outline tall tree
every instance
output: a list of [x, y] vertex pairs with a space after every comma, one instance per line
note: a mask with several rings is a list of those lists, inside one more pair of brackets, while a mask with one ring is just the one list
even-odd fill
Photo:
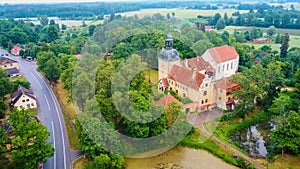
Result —
[[282, 40], [280, 50], [280, 54], [281, 58], [286, 58], [289, 46], [289, 34], [287, 33], [286, 32], [282, 38]]
[[54, 150], [51, 143], [47, 143], [47, 140], [50, 134], [47, 130], [47, 128], [33, 118], [28, 115], [28, 111], [24, 110], [20, 110], [15, 109], [13, 112], [9, 113], [9, 123], [13, 128], [12, 133], [15, 137], [11, 141], [13, 149], [12, 150], [12, 158], [13, 162], [12, 164], [14, 168], [22, 168], [35, 169], [40, 161], [44, 163], [54, 154]]
[[0, 97], [3, 101], [5, 95], [10, 93], [13, 89], [12, 88], [12, 84], [8, 77], [7, 73], [4, 69], [0, 68]]
[[43, 15], [39, 17], [39, 20], [42, 26], [47, 26], [49, 21], [48, 17], [45, 15]]

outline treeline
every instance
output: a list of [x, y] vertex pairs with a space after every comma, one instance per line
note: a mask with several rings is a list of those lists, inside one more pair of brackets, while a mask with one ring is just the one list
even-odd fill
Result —
[[277, 28], [295, 29], [299, 29], [300, 27], [300, 11], [298, 11], [293, 9], [287, 10], [289, 9], [285, 9], [281, 6], [278, 6], [273, 9], [267, 10], [263, 9], [259, 9], [255, 12], [252, 8], [248, 13], [242, 14], [238, 11], [234, 13], [232, 17], [229, 17], [226, 13], [223, 17], [218, 13], [212, 17], [206, 17], [199, 15], [198, 18], [203, 18], [207, 20], [210, 25], [216, 25], [217, 29], [222, 29], [226, 26], [246, 26], [265, 27], [274, 26]]
[[80, 20], [85, 19], [89, 19], [93, 20], [102, 19], [105, 14], [113, 14], [117, 13], [133, 11], [137, 11], [142, 9], [159, 8], [176, 8], [195, 9], [210, 10], [225, 9], [250, 10], [268, 10], [275, 9], [275, 6], [271, 6], [265, 3], [247, 4], [235, 2], [222, 1], [218, 1], [217, 4], [213, 5], [210, 3], [198, 1], [182, 1], [180, 2], [139, 2], [135, 3], [125, 2], [106, 2], [84, 3], [64, 3], [63, 5], [59, 4], [27, 4], [9, 5], [7, 4], [0, 6], [0, 18], [27, 18], [40, 16], [44, 15], [51, 16], [56, 16], [62, 19], [75, 19]]

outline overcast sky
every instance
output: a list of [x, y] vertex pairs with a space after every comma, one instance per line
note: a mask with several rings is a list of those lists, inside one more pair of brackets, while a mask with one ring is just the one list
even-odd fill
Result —
[[129, 0], [0, 0], [1, 5], [2, 4], [7, 3], [50, 3], [57, 2], [55, 3], [70, 2], [94, 2], [103, 1], [107, 2], [116, 1], [131, 1]]

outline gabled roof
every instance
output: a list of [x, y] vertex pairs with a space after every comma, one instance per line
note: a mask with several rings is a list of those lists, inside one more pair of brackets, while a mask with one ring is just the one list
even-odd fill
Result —
[[166, 78], [161, 79], [160, 81], [164, 87], [168, 87], [169, 85], [168, 79]]
[[210, 63], [205, 61], [202, 57], [198, 56], [197, 57], [183, 60], [182, 63], [183, 65], [188, 67], [191, 68], [196, 68], [197, 71], [201, 71], [205, 70], [207, 72], [215, 72], [215, 70], [211, 65]]
[[221, 80], [216, 82], [215, 87], [218, 88], [226, 90], [226, 92], [230, 92], [230, 90], [235, 90], [240, 88], [240, 85], [231, 81], [229, 78], [225, 78]]
[[19, 52], [22, 48], [19, 46], [15, 46], [11, 49], [11, 53], [15, 53]]
[[183, 104], [179, 101], [169, 93], [168, 94], [157, 101], [156, 100], [155, 104], [165, 105], [164, 106], [167, 110], [168, 108], [169, 103], [174, 102], [180, 105], [181, 105]]
[[178, 65], [174, 65], [172, 68], [168, 77], [169, 78], [173, 80], [178, 82], [195, 89], [198, 90], [203, 81], [203, 79], [206, 77], [198, 72], [198, 71], [180, 67]]
[[9, 75], [18, 74], [19, 72], [20, 71], [16, 68], [9, 68], [11, 69], [6, 69], [7, 74]]
[[226, 46], [222, 46], [213, 48], [207, 50], [207, 52], [209, 52], [212, 58], [218, 63], [224, 62], [235, 59], [239, 56], [237, 52], [234, 47], [231, 47], [227, 45], [224, 45]]
[[29, 97], [34, 98], [32, 99], [36, 99], [33, 92], [30, 90], [24, 87], [19, 85], [17, 89], [14, 93], [11, 94], [11, 99], [13, 99], [13, 100], [12, 104], [15, 104], [20, 98], [23, 94], [28, 96]]
[[0, 57], [0, 65], [4, 65], [12, 63], [17, 63], [17, 62], [11, 59], [5, 58], [4, 57]]

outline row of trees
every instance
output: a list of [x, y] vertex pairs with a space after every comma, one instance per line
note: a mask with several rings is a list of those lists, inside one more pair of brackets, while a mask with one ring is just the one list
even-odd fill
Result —
[[300, 27], [300, 12], [296, 10], [292, 9], [291, 10], [285, 9], [281, 6], [280, 6], [270, 10], [266, 11], [266, 9], [262, 9], [255, 11], [250, 9], [249, 13], [242, 14], [238, 11], [234, 13], [232, 17], [230, 17], [226, 14], [222, 17], [219, 13], [215, 14], [216, 15], [212, 17], [208, 17], [198, 16], [198, 18], [205, 18], [207, 19], [209, 24], [211, 25], [215, 25], [217, 29], [224, 29], [226, 25], [227, 26], [233, 25], [236, 26], [245, 26], [266, 27], [275, 26], [276, 28], [280, 28], [299, 29]]

